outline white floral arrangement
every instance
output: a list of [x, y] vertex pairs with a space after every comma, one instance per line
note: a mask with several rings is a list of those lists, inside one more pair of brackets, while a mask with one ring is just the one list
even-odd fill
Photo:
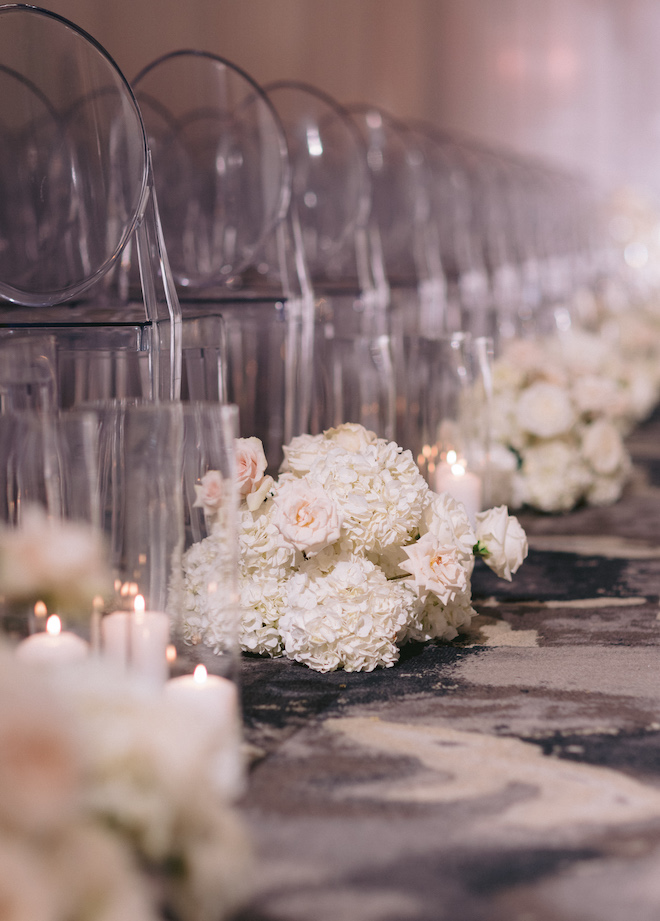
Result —
[[71, 670], [39, 668], [25, 664], [4, 647], [0, 649], [0, 873], [0, 903], [3, 917], [28, 921], [146, 921], [219, 921], [232, 913], [247, 896], [251, 859], [245, 829], [209, 769], [223, 741], [204, 726], [190, 721], [187, 707], [182, 710], [167, 696], [104, 672], [98, 662]]
[[[431, 491], [409, 452], [358, 425], [348, 423], [315, 436], [301, 435], [284, 447], [285, 460], [277, 482], [265, 474], [267, 464], [261, 442], [257, 438], [238, 439], [237, 450], [241, 507], [239, 513], [239, 584], [241, 605], [240, 646], [244, 652], [289, 658], [322, 672], [335, 670], [368, 671], [396, 663], [401, 645], [409, 641], [452, 640], [469, 625], [474, 613], [471, 597], [471, 577], [477, 556], [501, 577], [510, 580], [527, 555], [527, 535], [505, 506], [478, 514], [473, 528], [464, 507], [445, 494]], [[218, 611], [209, 606], [204, 587], [204, 572], [213, 573], [223, 549], [220, 519], [215, 530], [184, 555], [185, 608], [189, 634], [213, 647], [222, 639], [226, 628]], [[212, 524], [218, 513], [218, 477], [210, 470], [198, 485], [198, 500]]]
[[19, 527], [0, 526], [0, 597], [6, 606], [31, 605], [40, 600], [45, 603], [49, 610], [65, 612], [69, 616], [89, 616], [94, 598], [107, 592], [111, 584], [107, 555], [102, 533], [85, 522], [66, 520], [48, 515], [41, 506], [34, 504], [23, 509]]
[[614, 503], [620, 496], [631, 472], [631, 461], [623, 439], [634, 425], [648, 414], [655, 404], [657, 392], [646, 376], [637, 374], [633, 364], [623, 361], [603, 336], [583, 331], [573, 331], [569, 334], [538, 340], [520, 340], [509, 343], [502, 356], [495, 361], [493, 372], [493, 447], [491, 454], [492, 500], [505, 502], [516, 508], [527, 506], [546, 512], [567, 512], [581, 503], [598, 506]]

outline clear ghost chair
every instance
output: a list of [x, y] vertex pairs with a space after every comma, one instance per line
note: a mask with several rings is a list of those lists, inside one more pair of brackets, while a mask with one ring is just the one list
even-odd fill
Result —
[[280, 81], [264, 86], [284, 125], [293, 174], [292, 197], [288, 219], [294, 238], [299, 238], [316, 302], [313, 397], [310, 421], [312, 433], [344, 421], [359, 422], [376, 429], [380, 436], [394, 438], [394, 383], [388, 313], [389, 296], [378, 245], [370, 226], [371, 188], [365, 148], [356, 126], [345, 109], [329, 96], [309, 84], [292, 81]]
[[449, 330], [462, 329], [478, 335], [492, 332], [490, 320], [492, 302], [483, 244], [482, 228], [479, 220], [477, 190], [473, 174], [465, 154], [454, 138], [423, 122], [411, 121], [409, 125], [421, 146], [428, 165], [430, 206], [439, 234], [441, 259], [447, 286], [447, 325]]
[[513, 335], [538, 335], [568, 329], [572, 323], [571, 304], [575, 293], [582, 284], [589, 284], [588, 272], [584, 271], [582, 249], [583, 191], [570, 174], [551, 169], [544, 164], [507, 155], [500, 157], [500, 188], [504, 189], [509, 212], [506, 230], [502, 228], [514, 252], [515, 271], [510, 271], [509, 280], [517, 283], [508, 287], [509, 302], [507, 311], [501, 295], [507, 290], [496, 282], [503, 280], [503, 265], [494, 276], [494, 295], [499, 317], [500, 337], [509, 323]]
[[378, 249], [372, 256], [375, 276], [378, 272], [378, 257], [381, 261], [390, 296], [390, 313], [399, 315], [401, 329], [413, 332], [425, 331], [446, 332], [445, 299], [445, 281], [440, 257], [438, 231], [429, 203], [427, 166], [421, 146], [405, 124], [374, 106], [366, 104], [355, 104], [345, 107], [363, 137], [371, 182], [370, 240], [377, 239]]
[[[182, 306], [185, 338], [192, 334], [194, 348], [225, 345], [227, 360], [224, 376], [227, 398], [239, 406], [241, 435], [261, 437], [272, 467], [280, 461], [282, 442], [307, 429], [308, 376], [311, 358], [305, 339], [305, 315], [314, 311], [304, 267], [285, 219], [290, 199], [290, 170], [284, 132], [272, 103], [250, 76], [230, 62], [212, 53], [183, 49], [164, 55], [144, 67], [132, 82], [143, 115], [152, 154], [165, 240]], [[214, 338], [210, 329], [196, 330], [222, 318]]]
[[516, 200], [520, 185], [519, 171], [513, 160], [500, 153], [481, 146], [460, 144], [456, 146], [466, 162], [473, 189], [474, 211], [480, 234], [484, 266], [487, 272], [490, 296], [488, 319], [481, 331], [492, 336], [496, 343], [518, 336], [526, 312], [522, 297], [523, 290], [520, 255], [517, 249], [516, 216], [520, 209], [516, 210]]
[[377, 239], [379, 246], [377, 254], [381, 260], [390, 296], [389, 321], [392, 338], [396, 396], [396, 441], [417, 455], [424, 445], [422, 420], [426, 412], [425, 406], [431, 397], [429, 386], [438, 338], [447, 333], [446, 288], [440, 257], [438, 230], [429, 203], [427, 167], [423, 152], [412, 131], [388, 114], [371, 105], [355, 104], [346, 107], [363, 138], [372, 187], [372, 204], [370, 218], [370, 240]]
[[54, 411], [57, 406], [57, 360], [55, 339], [51, 336], [27, 336], [20, 329], [0, 330], [0, 414], [25, 410]]
[[[116, 361], [123, 357], [141, 392], [137, 395], [156, 400], [178, 398], [181, 372], [181, 328], [180, 309], [163, 242], [147, 143], [141, 115], [130, 87], [112, 59], [98, 43], [76, 25], [51, 12], [22, 4], [0, 6], [0, 117], [2, 152], [0, 159], [0, 299], [0, 323], [4, 329], [20, 327], [55, 336], [57, 351], [69, 355], [61, 367], [83, 378], [95, 370], [94, 356]], [[126, 264], [130, 256], [137, 265], [135, 280], [141, 296], [134, 299]], [[110, 391], [106, 396], [127, 395]]]

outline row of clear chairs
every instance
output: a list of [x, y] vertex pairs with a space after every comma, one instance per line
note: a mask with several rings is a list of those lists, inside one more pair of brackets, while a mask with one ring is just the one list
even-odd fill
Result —
[[[173, 399], [180, 394], [181, 317], [179, 302], [167, 260], [156, 199], [148, 145], [140, 112], [128, 83], [105, 51], [81, 30], [52, 13], [19, 5], [0, 7], [0, 117], [3, 152], [0, 169], [0, 295], [10, 304], [2, 310], [2, 330], [52, 331], [65, 348], [75, 351], [80, 330], [86, 330], [88, 344], [111, 353], [120, 347], [147, 353], [150, 399]], [[129, 253], [141, 295], [139, 307], [129, 301]], [[76, 305], [71, 312], [58, 309], [64, 302]]]
[[457, 329], [477, 340], [500, 340], [555, 322], [555, 308], [576, 285], [594, 283], [606, 259], [600, 238], [594, 236], [593, 203], [588, 186], [570, 175], [445, 134], [424, 123], [403, 121], [367, 104], [344, 106], [309, 85], [284, 81], [261, 87], [243, 70], [213, 54], [181, 49], [150, 63], [129, 84], [105, 51], [86, 33], [53, 13], [21, 5], [0, 6], [0, 188], [0, 347], [6, 355], [31, 336], [37, 355], [54, 348], [57, 403], [67, 407], [109, 398], [216, 400], [239, 404], [242, 435], [260, 435], [273, 468], [280, 462], [282, 443], [304, 431], [317, 431], [344, 420], [358, 421], [422, 454], [432, 413], [437, 344]]

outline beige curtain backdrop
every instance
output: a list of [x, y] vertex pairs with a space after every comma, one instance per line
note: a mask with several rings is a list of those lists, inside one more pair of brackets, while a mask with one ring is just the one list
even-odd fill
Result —
[[371, 101], [402, 117], [425, 118], [441, 126], [581, 170], [607, 185], [627, 181], [660, 190], [660, 0], [44, 0], [42, 5], [76, 22], [104, 45], [130, 80], [148, 61], [168, 51], [186, 47], [215, 52], [238, 64], [260, 82], [283, 78], [302, 79], [319, 86], [343, 102]]

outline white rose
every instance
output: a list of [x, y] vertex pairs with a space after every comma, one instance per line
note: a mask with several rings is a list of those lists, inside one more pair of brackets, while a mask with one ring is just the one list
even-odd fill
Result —
[[577, 331], [574, 327], [570, 333], [548, 342], [549, 357], [554, 361], [560, 362], [566, 370], [570, 379], [585, 374], [595, 374], [599, 373], [608, 357], [609, 346], [600, 335], [585, 331]]
[[589, 505], [596, 506], [608, 506], [613, 504], [620, 498], [625, 482], [625, 477], [620, 475], [611, 476], [595, 477], [586, 494], [586, 500]]
[[320, 454], [332, 446], [322, 435], [314, 435], [304, 434], [293, 438], [289, 444], [283, 446], [284, 460], [280, 468], [281, 472], [290, 473], [299, 476], [303, 476], [309, 473], [313, 464]]
[[352, 423], [345, 423], [337, 427], [324, 431], [324, 437], [338, 444], [346, 450], [355, 453], [360, 453], [367, 445], [376, 443], [377, 439], [377, 435], [360, 424]]
[[237, 481], [239, 494], [244, 497], [258, 489], [262, 484], [267, 466], [266, 458], [261, 440], [255, 437], [236, 439], [235, 447], [236, 451]]
[[608, 476], [613, 474], [625, 465], [627, 454], [623, 441], [616, 427], [609, 420], [599, 419], [585, 428], [582, 439], [582, 453], [584, 457], [596, 473], [602, 476]]
[[497, 393], [518, 391], [524, 384], [525, 378], [524, 370], [520, 367], [504, 359], [500, 359], [493, 364], [493, 387]]
[[520, 449], [528, 442], [529, 435], [520, 428], [517, 419], [517, 395], [507, 392], [494, 395], [491, 404], [491, 431], [494, 442]]
[[570, 398], [566, 390], [555, 384], [543, 381], [539, 381], [529, 387], [520, 395], [516, 410], [516, 419], [520, 428], [536, 436], [544, 438], [552, 438], [569, 431], [574, 425], [576, 421], [576, 413]]
[[514, 474], [514, 497], [516, 505], [527, 504], [540, 510], [549, 512], [566, 511], [572, 509], [583, 496], [591, 481], [592, 477], [577, 448], [558, 439], [540, 443], [527, 449], [523, 456], [523, 462], [521, 470]]
[[637, 421], [643, 420], [651, 413], [658, 399], [658, 388], [653, 376], [653, 370], [647, 366], [640, 369], [630, 369], [629, 374], [628, 385], [629, 413], [632, 418]]
[[308, 556], [316, 553], [340, 538], [341, 520], [336, 504], [324, 490], [303, 479], [286, 481], [274, 499], [273, 521], [283, 537], [299, 550], [305, 552]]
[[495, 365], [508, 364], [512, 369], [516, 369], [524, 375], [536, 377], [547, 362], [547, 357], [540, 342], [528, 339], [515, 339], [506, 345], [503, 356]]
[[513, 480], [518, 464], [518, 459], [515, 453], [504, 445], [496, 443], [491, 446], [489, 457], [488, 480], [489, 504], [496, 505], [503, 504], [512, 505], [513, 493]]
[[573, 398], [580, 412], [586, 414], [613, 414], [621, 402], [620, 388], [616, 381], [609, 376], [591, 374], [580, 376], [576, 381], [573, 387]]
[[274, 484], [274, 478], [266, 474], [261, 481], [260, 485], [254, 491], [249, 493], [246, 497], [246, 502], [248, 509], [252, 512], [256, 511], [263, 503], [267, 497]]
[[518, 570], [528, 553], [528, 541], [524, 530], [515, 516], [509, 516], [507, 506], [499, 506], [476, 514], [476, 530], [478, 541], [486, 547], [487, 552], [484, 557], [486, 564], [500, 577], [510, 582], [513, 574]]
[[430, 493], [430, 501], [423, 513], [419, 528], [420, 534], [431, 533], [439, 544], [453, 545], [460, 554], [463, 564], [471, 567], [473, 559], [472, 552], [476, 537], [464, 506], [447, 493]]
[[442, 543], [429, 531], [412, 545], [403, 548], [408, 557], [407, 561], [401, 564], [401, 569], [411, 574], [420, 597], [424, 597], [431, 591], [443, 604], [447, 604], [466, 589], [468, 582], [468, 574], [462, 563], [460, 555], [454, 545]]

